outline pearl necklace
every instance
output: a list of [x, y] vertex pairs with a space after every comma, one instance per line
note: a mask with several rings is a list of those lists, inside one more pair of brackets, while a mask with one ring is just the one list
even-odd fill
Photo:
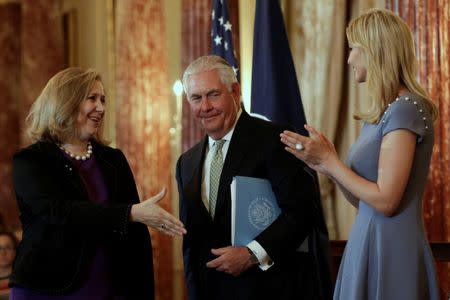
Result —
[[81, 155], [76, 155], [67, 150], [67, 149], [60, 144], [59, 147], [62, 150], [68, 155], [72, 158], [78, 161], [82, 160], [83, 161], [84, 161], [88, 159], [92, 156], [93, 151], [92, 150], [92, 146], [90, 141], [89, 140], [87, 147], [87, 151], [85, 154]]

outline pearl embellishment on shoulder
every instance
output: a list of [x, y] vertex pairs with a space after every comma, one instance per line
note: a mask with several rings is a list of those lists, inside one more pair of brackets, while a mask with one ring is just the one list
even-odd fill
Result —
[[[397, 101], [402, 100], [402, 99], [406, 101], [410, 101], [410, 98], [408, 97], [402, 98], [398, 97], [394, 100]], [[426, 121], [427, 119], [424, 115], [422, 118], [423, 122], [424, 120], [425, 126], [425, 130], [428, 130], [428, 127]], [[390, 104], [389, 102], [388, 107], [384, 112], [384, 114], [385, 116], [391, 106], [391, 102]], [[420, 104], [417, 101], [413, 101], [413, 104], [417, 106]], [[423, 110], [421, 107], [418, 111], [423, 115]], [[383, 117], [382, 123], [385, 123], [385, 121]]]

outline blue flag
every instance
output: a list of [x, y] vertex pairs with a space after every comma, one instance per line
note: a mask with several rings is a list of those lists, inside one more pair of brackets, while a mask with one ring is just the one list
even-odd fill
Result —
[[252, 70], [251, 105], [251, 111], [264, 116], [273, 121], [279, 123], [288, 124], [292, 126], [302, 135], [308, 135], [303, 126], [306, 122], [294, 65], [285, 28], [283, 17], [278, 0], [257, 0], [256, 7], [254, 30], [253, 61]]
[[[278, 0], [257, 0], [256, 5], [254, 32], [253, 65], [252, 76], [251, 112], [262, 115], [273, 121], [291, 125], [302, 135], [309, 135], [303, 126], [306, 122], [294, 65], [285, 28], [284, 21]], [[317, 214], [312, 230], [308, 238], [308, 245], [309, 251], [312, 255], [312, 262], [309, 273], [317, 284], [316, 288], [313, 294], [315, 299], [327, 300], [332, 298], [332, 288], [328, 234], [319, 197], [313, 200]], [[310, 174], [315, 177], [317, 191], [319, 188], [316, 172]]]
[[232, 38], [232, 25], [230, 22], [228, 10], [228, 0], [213, 0], [212, 10], [211, 15], [212, 20], [211, 23], [211, 28], [212, 54], [220, 56], [226, 60], [233, 68], [239, 81], [239, 71], [236, 56], [233, 45]]

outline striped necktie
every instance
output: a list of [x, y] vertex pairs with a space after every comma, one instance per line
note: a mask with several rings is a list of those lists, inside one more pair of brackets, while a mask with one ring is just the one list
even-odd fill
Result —
[[209, 210], [212, 217], [214, 218], [215, 211], [218, 191], [223, 164], [222, 148], [226, 140], [217, 140], [215, 143], [215, 151], [210, 167], [210, 179], [209, 202]]

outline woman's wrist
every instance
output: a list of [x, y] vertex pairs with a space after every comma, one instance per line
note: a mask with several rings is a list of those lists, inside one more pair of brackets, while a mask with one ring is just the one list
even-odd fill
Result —
[[341, 168], [343, 164], [341, 160], [336, 156], [338, 155], [330, 155], [330, 156], [326, 161], [324, 165], [324, 169], [326, 170], [326, 175], [332, 178], [336, 179], [336, 175], [338, 172], [339, 168]]
[[130, 217], [129, 217], [131, 222], [139, 222], [139, 204], [133, 204], [131, 207], [130, 213]]

